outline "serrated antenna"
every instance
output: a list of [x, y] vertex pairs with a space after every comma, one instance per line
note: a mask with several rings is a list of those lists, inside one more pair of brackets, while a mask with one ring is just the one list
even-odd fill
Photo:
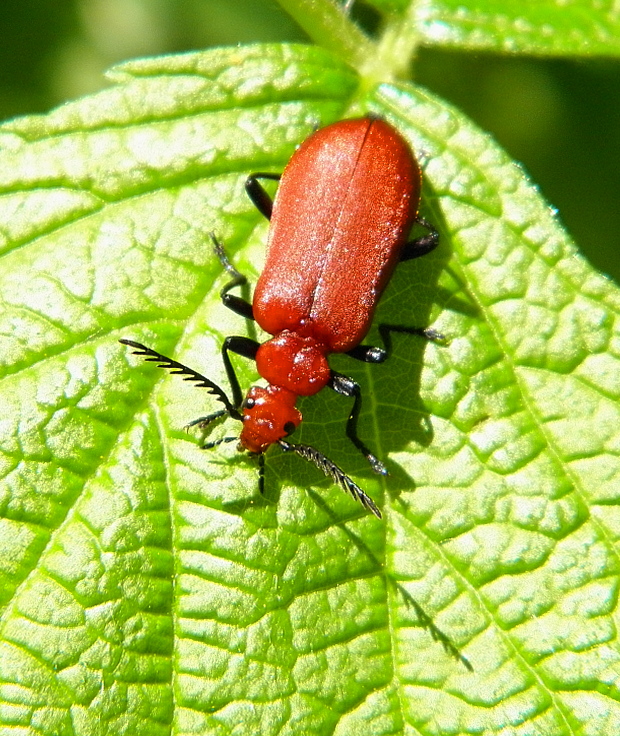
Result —
[[320, 452], [311, 446], [289, 443], [284, 440], [278, 440], [279, 446], [286, 452], [292, 452], [311, 462], [338, 485], [378, 518], [382, 518], [381, 512], [372, 499], [349, 477], [332, 461]]
[[181, 375], [184, 381], [195, 382], [196, 387], [204, 387], [224, 405], [228, 414], [235, 419], [241, 420], [241, 415], [237, 409], [233, 406], [225, 392], [216, 384], [208, 378], [188, 367], [140, 343], [126, 339], [120, 339], [119, 342], [136, 349], [132, 353], [144, 357], [146, 361], [157, 362], [159, 367], [167, 369], [174, 375]]

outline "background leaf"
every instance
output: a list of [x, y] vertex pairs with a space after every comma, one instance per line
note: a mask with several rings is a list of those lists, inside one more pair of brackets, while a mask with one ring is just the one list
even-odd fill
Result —
[[368, 48], [368, 41], [354, 24], [347, 24], [336, 5], [328, 0], [279, 0], [280, 5], [294, 18], [312, 40], [334, 51], [368, 75], [377, 75], [384, 81], [393, 77], [408, 77], [411, 59], [420, 45], [540, 55], [582, 56], [619, 55], [620, 10], [614, 4], [586, 0], [576, 3], [567, 3], [563, 0], [539, 0], [533, 4], [520, 0], [475, 0], [465, 3], [458, 0], [434, 0], [401, 2], [397, 0], [372, 0], [369, 4], [375, 8], [383, 25], [375, 52]]
[[432, 0], [422, 3], [413, 3], [415, 19], [426, 43], [499, 51], [506, 53], [518, 52], [541, 55], [577, 55], [590, 56], [598, 54], [617, 56], [620, 52], [618, 38], [620, 31], [620, 12], [613, 3], [599, 3], [594, 0], [585, 0], [575, 3], [567, 3], [562, 0], [539, 0], [534, 3], [525, 3], [520, 0], [476, 0], [465, 5], [457, 0]]
[[[326, 53], [312, 47], [260, 46], [129, 63], [114, 72], [115, 87], [46, 115], [3, 125], [0, 164], [4, 233], [0, 279], [2, 359], [2, 613], [0, 656], [1, 724], [50, 734], [145, 733], [408, 733], [616, 733], [618, 724], [616, 606], [618, 574], [615, 513], [618, 483], [618, 291], [583, 262], [524, 173], [462, 116], [441, 102], [409, 86], [383, 86], [361, 95], [356, 76]], [[266, 227], [241, 190], [250, 170], [280, 171], [297, 144], [316, 126], [369, 109], [385, 115], [412, 141], [425, 167], [423, 214], [441, 228], [442, 246], [435, 254], [397, 269], [376, 320], [437, 327], [451, 338], [447, 347], [397, 335], [394, 359], [381, 366], [357, 366], [342, 355], [332, 364], [359, 379], [367, 396], [360, 434], [390, 466], [386, 480], [372, 477], [343, 435], [348, 402], [326, 392], [303, 403], [306, 420], [298, 439], [311, 442], [343, 466], [383, 506], [385, 522], [379, 522], [299, 459], [269, 453], [266, 498], [257, 494], [256, 467], [227, 446], [208, 454], [181, 427], [210, 408], [207, 395], [131, 357], [116, 339], [136, 338], [223, 382], [219, 351], [222, 335], [253, 332], [218, 302], [224, 279], [209, 246], [208, 232], [218, 232], [239, 268], [253, 276], [260, 270]], [[435, 643], [417, 607], [468, 657], [473, 673]], [[254, 380], [253, 366], [238, 362], [244, 386]]]

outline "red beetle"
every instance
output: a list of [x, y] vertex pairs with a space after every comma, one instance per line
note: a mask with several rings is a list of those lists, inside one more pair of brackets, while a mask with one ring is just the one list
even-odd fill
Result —
[[[315, 448], [285, 441], [303, 419], [296, 406], [297, 397], [313, 395], [326, 386], [355, 400], [346, 425], [346, 434], [367, 459], [375, 472], [386, 474], [386, 469], [357, 436], [357, 421], [361, 407], [361, 389], [355, 381], [330, 369], [327, 358], [330, 353], [346, 353], [359, 360], [373, 363], [385, 361], [387, 350], [360, 344], [369, 330], [376, 305], [397, 263], [429, 253], [438, 245], [438, 233], [418, 215], [421, 184], [420, 169], [406, 140], [386, 121], [371, 116], [338, 122], [312, 134], [293, 155], [282, 175], [259, 173], [247, 177], [246, 190], [256, 206], [270, 221], [266, 263], [255, 290], [252, 304], [228, 292], [247, 281], [230, 263], [217, 239], [212, 236], [217, 255], [232, 279], [221, 291], [223, 303], [237, 313], [254, 320], [273, 337], [262, 344], [243, 336], [227, 337], [221, 352], [232, 391], [232, 402], [221, 388], [202, 375], [134, 341], [120, 340], [145, 358], [209, 389], [226, 408], [190, 423], [204, 427], [225, 414], [242, 422], [240, 447], [260, 456], [260, 488], [264, 488], [264, 451], [274, 443], [311, 461], [380, 519], [381, 513], [371, 498], [338, 467]], [[255, 360], [259, 374], [268, 382], [267, 387], [252, 387], [244, 400], [229, 357], [230, 351]], [[422, 334], [433, 339], [440, 337], [435, 331], [380, 325], [380, 333], [387, 346], [390, 330]], [[267, 178], [280, 181], [274, 203], [258, 180]], [[427, 229], [429, 233], [408, 243], [407, 237], [415, 222]], [[203, 446], [208, 448], [237, 438], [226, 437]]]

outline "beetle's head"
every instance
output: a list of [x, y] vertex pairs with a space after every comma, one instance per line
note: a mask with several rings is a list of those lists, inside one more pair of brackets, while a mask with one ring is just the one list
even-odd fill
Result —
[[271, 445], [292, 433], [302, 420], [302, 415], [295, 407], [296, 395], [288, 390], [270, 385], [266, 388], [258, 387], [252, 387], [242, 405], [243, 413], [242, 421], [243, 427], [240, 436], [240, 443], [241, 447], [253, 453], [262, 453]]

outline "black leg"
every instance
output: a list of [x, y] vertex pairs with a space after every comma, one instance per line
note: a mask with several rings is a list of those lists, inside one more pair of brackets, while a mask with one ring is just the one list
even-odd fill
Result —
[[[234, 267], [228, 258], [221, 243], [214, 233], [210, 233], [215, 252], [223, 267], [232, 278], [223, 288], [220, 293], [223, 304], [236, 313], [248, 319], [254, 320], [252, 304], [240, 297], [229, 293], [231, 289], [247, 284], [247, 278]], [[257, 208], [268, 220], [272, 217], [273, 201], [271, 197], [258, 180], [262, 179], [279, 180], [282, 175], [270, 173], [256, 173], [247, 177], [245, 185], [246, 191], [251, 200]]]
[[[354, 397], [354, 404], [346, 425], [346, 434], [351, 441], [367, 459], [375, 472], [382, 474], [387, 474], [387, 468], [376, 458], [359, 438], [357, 434], [357, 422], [361, 410], [362, 398], [360, 386], [350, 378], [333, 370], [328, 385], [340, 394]], [[349, 356], [366, 363], [382, 363], [387, 359], [392, 351], [391, 333], [394, 332], [417, 335], [433, 341], [445, 342], [445, 338], [442, 334], [431, 328], [416, 328], [397, 325], [379, 324], [379, 331], [385, 347], [359, 345], [347, 352]]]
[[408, 242], [402, 251], [400, 260], [404, 261], [423, 256], [429, 253], [437, 247], [439, 243], [439, 235], [435, 228], [423, 218], [417, 216], [416, 221], [419, 225], [428, 230], [428, 234]]
[[205, 429], [211, 424], [218, 419], [228, 414], [224, 409], [203, 417], [200, 417], [188, 423], [185, 427], [186, 431], [195, 426], [199, 426], [201, 429]]
[[230, 436], [228, 437], [220, 438], [220, 439], [208, 442], [202, 445], [200, 449], [212, 449], [217, 446], [224, 443], [229, 443], [238, 440], [238, 437], [234, 436]]
[[262, 497], [264, 495], [265, 487], [265, 457], [263, 453], [258, 456], [259, 468], [259, 476], [258, 481], [259, 491]]
[[[391, 341], [390, 332], [397, 332], [417, 335], [432, 341], [445, 342], [446, 338], [443, 334], [431, 328], [408, 327], [396, 325], [380, 324], [379, 330], [386, 349], [374, 346], [359, 345], [347, 352], [350, 357], [368, 363], [381, 363], [385, 361], [391, 351]], [[418, 238], [407, 243], [401, 255], [401, 261], [413, 259], [428, 254], [438, 246], [439, 235], [432, 225], [419, 216], [415, 221], [430, 232], [426, 235]]]
[[265, 173], [259, 173], [249, 175], [245, 183], [246, 192], [255, 206], [266, 219], [270, 220], [273, 208], [273, 201], [271, 197], [259, 182], [258, 179], [266, 179], [280, 181], [281, 174]]
[[238, 410], [242, 403], [243, 397], [238, 380], [228, 354], [230, 351], [249, 359], [254, 360], [260, 344], [250, 338], [239, 336], [228, 336], [224, 341], [222, 348], [222, 357], [232, 392], [234, 405]]
[[252, 305], [243, 298], [228, 293], [232, 288], [247, 284], [247, 278], [234, 267], [229, 260], [220, 241], [216, 237], [214, 233], [210, 233], [215, 252], [219, 259], [223, 267], [233, 278], [223, 288], [220, 293], [223, 304], [234, 312], [248, 319], [254, 320]]
[[379, 332], [385, 346], [385, 357], [387, 358], [392, 351], [391, 333], [394, 332], [403, 334], [407, 334], [419, 336], [434, 342], [446, 343], [446, 337], [441, 333], [431, 328], [408, 327], [399, 325], [385, 324], [383, 323], [378, 325]]
[[348, 438], [367, 459], [375, 473], [386, 475], [388, 471], [384, 465], [379, 460], [366, 446], [359, 438], [357, 432], [357, 424], [361, 408], [362, 398], [360, 386], [350, 378], [332, 370], [330, 380], [327, 385], [340, 394], [354, 398], [354, 403], [346, 424], [345, 430]]
[[385, 361], [388, 355], [385, 349], [373, 346], [359, 345], [345, 353], [349, 356], [362, 362], [371, 363], [381, 363]]
[[432, 328], [423, 328], [386, 324], [378, 324], [379, 332], [383, 341], [385, 348], [373, 346], [360, 345], [345, 353], [354, 359], [369, 363], [382, 363], [388, 358], [392, 350], [391, 332], [395, 332], [420, 336], [428, 340], [435, 342], [445, 343], [446, 339], [444, 335]]

